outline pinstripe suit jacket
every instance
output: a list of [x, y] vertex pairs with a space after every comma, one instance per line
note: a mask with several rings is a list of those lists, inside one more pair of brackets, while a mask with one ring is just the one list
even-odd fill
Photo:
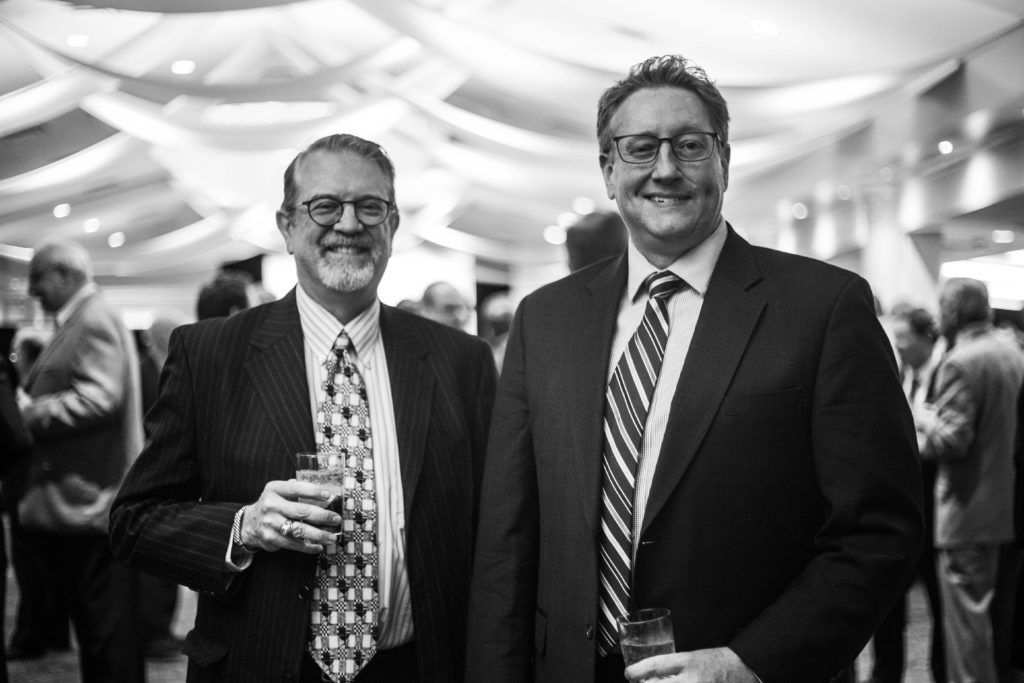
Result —
[[[224, 560], [234, 514], [242, 505], [258, 498], [266, 482], [294, 477], [291, 453], [315, 448], [304, 365], [302, 333], [293, 289], [284, 299], [234, 315], [179, 328], [172, 336], [158, 400], [146, 419], [150, 440], [119, 493], [111, 518], [111, 542], [117, 556], [131, 565], [189, 586], [200, 593], [195, 627], [186, 640], [189, 681], [287, 681], [296, 679], [307, 644], [308, 608], [316, 556], [292, 552], [257, 553], [250, 568], [238, 575], [225, 571]], [[407, 557], [419, 670], [423, 681], [461, 681], [466, 605], [482, 458], [496, 379], [493, 360], [486, 343], [460, 332], [383, 305], [380, 319], [393, 396], [406, 512]]]

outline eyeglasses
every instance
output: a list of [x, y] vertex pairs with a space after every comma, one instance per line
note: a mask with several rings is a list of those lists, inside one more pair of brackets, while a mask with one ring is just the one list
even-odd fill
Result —
[[659, 153], [663, 142], [669, 142], [672, 152], [676, 159], [686, 162], [703, 161], [712, 155], [716, 140], [720, 142], [719, 136], [712, 132], [691, 132], [681, 133], [672, 137], [659, 138], [653, 135], [645, 134], [626, 135], [613, 138], [619, 156], [624, 162], [634, 164], [645, 164], [655, 159]]
[[395, 206], [385, 199], [370, 196], [354, 200], [345, 201], [331, 197], [319, 197], [299, 204], [305, 207], [311, 220], [322, 227], [332, 227], [341, 219], [346, 204], [353, 204], [357, 220], [364, 226], [369, 227], [375, 226], [385, 221]]

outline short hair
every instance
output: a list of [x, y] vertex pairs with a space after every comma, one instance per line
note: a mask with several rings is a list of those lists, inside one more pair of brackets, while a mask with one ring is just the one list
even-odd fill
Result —
[[911, 332], [932, 342], [936, 341], [939, 335], [939, 331], [935, 318], [928, 310], [906, 304], [896, 304], [892, 310], [892, 316], [894, 320], [900, 320], [906, 322]]
[[956, 316], [955, 321], [958, 329], [971, 323], [980, 322], [989, 322], [993, 320], [993, 312], [990, 306], [987, 287], [983, 282], [970, 278], [952, 278], [945, 283], [942, 290], [942, 298], [948, 300]]
[[713, 129], [724, 145], [729, 139], [729, 115], [727, 103], [715, 84], [708, 76], [704, 69], [680, 55], [665, 55], [652, 57], [632, 67], [625, 78], [603, 92], [599, 101], [597, 117], [597, 131], [600, 153], [605, 156], [610, 150], [612, 145], [610, 122], [616, 111], [629, 96], [642, 89], [664, 87], [679, 88], [691, 91], [702, 101], [707, 109]]
[[201, 288], [197, 298], [196, 309], [197, 319], [202, 320], [217, 317], [226, 317], [235, 311], [250, 308], [250, 290], [253, 285], [252, 278], [243, 272], [227, 270], [217, 274], [212, 281], [206, 284]]
[[300, 162], [313, 152], [320, 151], [339, 153], [349, 151], [376, 163], [388, 180], [391, 195], [388, 201], [395, 202], [394, 192], [395, 168], [385, 149], [377, 143], [349, 134], [333, 134], [316, 140], [294, 158], [284, 172], [284, 194], [281, 211], [289, 215], [294, 208], [298, 192], [295, 179], [295, 173]]
[[32, 260], [48, 268], [57, 268], [73, 278], [85, 283], [93, 281], [93, 270], [90, 255], [83, 245], [71, 240], [50, 240], [37, 245]]
[[597, 211], [583, 217], [574, 224], [566, 229], [566, 240], [565, 245], [568, 257], [570, 271], [574, 272], [586, 266], [612, 256], [616, 256], [625, 250], [628, 241], [626, 228], [620, 214], [610, 211]]

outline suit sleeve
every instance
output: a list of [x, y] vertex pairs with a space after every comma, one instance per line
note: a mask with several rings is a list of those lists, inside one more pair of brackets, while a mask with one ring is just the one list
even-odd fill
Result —
[[875, 317], [868, 286], [858, 277], [841, 289], [824, 332], [816, 373], [811, 419], [813, 458], [824, 515], [814, 541], [813, 553], [805, 567], [780, 596], [739, 633], [730, 646], [750, 668], [766, 682], [810, 680], [815, 674], [826, 677], [853, 660], [909, 584], [923, 544], [922, 490], [912, 418], [898, 382], [892, 350]]
[[941, 369], [939, 385], [937, 389], [938, 395], [935, 401], [936, 411], [936, 419], [927, 433], [921, 455], [926, 459], [952, 461], [966, 458], [975, 439], [975, 426], [977, 419], [977, 407], [979, 403], [965, 373], [955, 362], [947, 361]]
[[225, 552], [230, 536], [234, 515], [242, 503], [202, 502], [201, 495], [195, 415], [194, 383], [184, 334], [176, 329], [172, 334], [160, 395], [147, 417], [147, 432], [150, 438], [144, 450], [129, 472], [116, 498], [111, 512], [110, 533], [111, 546], [118, 560], [144, 571], [164, 577], [206, 594], [227, 597], [243, 579], [225, 569]]
[[133, 371], [124, 360], [127, 356], [119, 330], [111, 320], [83, 317], [85, 326], [80, 335], [72, 341], [73, 355], [64, 361], [69, 380], [67, 389], [33, 397], [33, 402], [23, 410], [26, 425], [37, 439], [66, 436], [109, 422], [120, 415], [125, 403], [126, 374]]
[[513, 322], [494, 408], [482, 489], [482, 501], [471, 592], [468, 632], [466, 681], [527, 682], [530, 675], [536, 590], [538, 539], [538, 505], [526, 382], [523, 303]]

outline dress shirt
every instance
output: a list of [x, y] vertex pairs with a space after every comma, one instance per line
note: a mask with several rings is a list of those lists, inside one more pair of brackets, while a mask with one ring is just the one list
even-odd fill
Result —
[[315, 425], [318, 405], [323, 399], [322, 383], [326, 380], [325, 362], [339, 333], [345, 329], [355, 349], [355, 360], [366, 384], [373, 441], [373, 457], [378, 523], [378, 556], [381, 635], [377, 642], [380, 650], [397, 647], [413, 639], [412, 609], [406, 560], [405, 513], [396, 428], [388, 368], [380, 328], [380, 303], [376, 298], [371, 306], [344, 325], [309, 296], [299, 284], [297, 288], [297, 305], [303, 332], [306, 370], [311, 414]]
[[649, 298], [644, 282], [649, 275], [667, 269], [684, 280], [687, 286], [680, 289], [669, 301], [669, 330], [664, 359], [655, 388], [643, 435], [636, 478], [633, 521], [633, 556], [635, 560], [645, 509], [668, 421], [672, 401], [693, 335], [710, 279], [726, 239], [727, 229], [723, 218], [717, 229], [701, 243], [681, 256], [666, 269], [658, 269], [644, 257], [630, 240], [627, 248], [628, 268], [627, 285], [620, 303], [607, 377], [609, 381], [619, 360], [641, 321]]

